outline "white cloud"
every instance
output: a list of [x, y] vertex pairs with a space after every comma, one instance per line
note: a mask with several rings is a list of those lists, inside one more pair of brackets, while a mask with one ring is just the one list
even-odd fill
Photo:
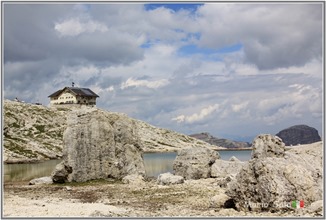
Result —
[[249, 102], [247, 101], [239, 104], [232, 104], [231, 106], [233, 111], [236, 112], [244, 111], [247, 107]]
[[199, 113], [195, 113], [189, 116], [181, 115], [178, 116], [174, 118], [172, 118], [172, 121], [176, 121], [179, 123], [185, 123], [190, 124], [202, 121], [203, 120], [209, 116], [214, 112], [218, 110], [219, 106], [218, 104], [213, 104], [215, 105], [211, 105], [202, 109], [201, 110]]
[[64, 21], [60, 23], [56, 23], [54, 29], [59, 32], [61, 36], [77, 36], [83, 33], [92, 33], [96, 31], [103, 32], [109, 31], [106, 25], [102, 23], [90, 20], [82, 22], [81, 19], [77, 18], [71, 18], [69, 19]]
[[[98, 107], [127, 113], [131, 116], [148, 122], [188, 134], [195, 132], [209, 131], [216, 135], [221, 133], [254, 135], [263, 130], [267, 132], [278, 131], [293, 124], [306, 123], [321, 130], [322, 108], [323, 59], [321, 57], [322, 8], [315, 4], [296, 4], [234, 3], [236, 4], [209, 3], [199, 7], [197, 11], [190, 13], [185, 10], [175, 11], [162, 7], [155, 10], [146, 11], [142, 4], [89, 4], [84, 5], [60, 4], [39, 5], [38, 7], [7, 5], [4, 21], [8, 23], [4, 30], [4, 93], [6, 98], [13, 98], [20, 94], [24, 100], [34, 101], [37, 96], [43, 104], [49, 102], [45, 94], [49, 94], [64, 86], [69, 86], [72, 80], [79, 86], [87, 86], [100, 95]], [[190, 44], [200, 49], [205, 48], [215, 51], [236, 44], [242, 44], [241, 50], [226, 53], [198, 54], [187, 50], [181, 51], [180, 48]]]
[[78, 82], [82, 83], [92, 77], [96, 76], [100, 73], [101, 69], [93, 65], [89, 65], [85, 66], [83, 65], [79, 65], [77, 66], [63, 66], [60, 71], [60, 80], [67, 80], [67, 79], [75, 81], [76, 83]]
[[169, 81], [165, 79], [158, 80], [154, 81], [142, 80], [137, 80], [132, 78], [128, 78], [127, 81], [122, 83], [120, 88], [123, 89], [125, 89], [129, 87], [146, 87], [150, 88], [155, 89], [165, 86], [169, 83]]
[[219, 48], [239, 43], [243, 44], [245, 56], [247, 62], [255, 65], [260, 69], [266, 70], [271, 69], [294, 66], [301, 66], [313, 59], [321, 57], [322, 53], [322, 4], [280, 4], [252, 3], [230, 4], [208, 3], [199, 8], [196, 22], [201, 34], [199, 45], [204, 47], [213, 48]]

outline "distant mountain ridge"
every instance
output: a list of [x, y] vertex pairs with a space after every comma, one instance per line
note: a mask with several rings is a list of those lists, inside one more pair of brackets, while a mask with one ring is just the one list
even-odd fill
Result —
[[219, 138], [212, 136], [210, 133], [206, 132], [202, 132], [204, 133], [191, 134], [190, 137], [193, 137], [206, 142], [210, 144], [222, 147], [229, 148], [247, 148], [251, 147], [251, 144], [248, 142], [244, 142], [229, 140], [230, 139]]

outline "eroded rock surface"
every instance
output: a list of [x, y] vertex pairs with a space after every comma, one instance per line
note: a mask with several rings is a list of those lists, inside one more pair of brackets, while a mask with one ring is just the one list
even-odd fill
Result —
[[221, 158], [220, 157], [219, 153], [213, 150], [204, 148], [186, 148], [188, 149], [183, 149], [179, 151], [177, 156], [173, 164], [173, 169], [176, 175], [182, 176], [186, 179], [192, 179], [209, 178], [211, 175], [211, 167], [217, 159]]
[[284, 157], [285, 147], [285, 145], [279, 137], [277, 137], [270, 135], [259, 135], [259, 136], [255, 138], [252, 145], [253, 147], [252, 154], [252, 158], [256, 158], [275, 157]]
[[292, 209], [286, 205], [295, 200], [303, 200], [305, 205], [309, 205], [315, 201], [321, 200], [323, 195], [322, 188], [322, 143], [319, 142], [313, 145], [302, 146], [288, 151], [284, 151], [284, 143], [281, 143], [279, 138], [271, 135], [260, 135], [253, 141], [253, 151], [251, 160], [244, 166], [232, 181], [228, 184], [228, 188], [226, 194], [232, 198], [238, 210], [247, 211], [278, 211], [281, 209]]
[[247, 162], [242, 162], [238, 160], [239, 161], [233, 160], [235, 161], [216, 160], [212, 166], [211, 169], [211, 177], [217, 178], [221, 178], [226, 177], [232, 175], [236, 175], [242, 168], [246, 163]]
[[[67, 177], [63, 177], [68, 181], [82, 182], [94, 179], [101, 179], [112, 178], [121, 179], [126, 176], [132, 174], [145, 175], [145, 170], [142, 155], [142, 147], [133, 120], [123, 114], [112, 113], [94, 109], [85, 109], [81, 110], [74, 110], [68, 115], [67, 124], [67, 128], [63, 135], [63, 140], [64, 144], [63, 155], [64, 161], [57, 166], [72, 169], [65, 172], [69, 173]], [[55, 183], [59, 173], [64, 173], [62, 169], [56, 169], [60, 172], [54, 172], [52, 176]], [[60, 182], [62, 179], [61, 175], [59, 175]]]

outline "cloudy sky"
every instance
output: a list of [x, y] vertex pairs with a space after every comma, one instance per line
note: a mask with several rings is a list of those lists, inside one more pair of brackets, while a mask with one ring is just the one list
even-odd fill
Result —
[[49, 104], [48, 95], [74, 82], [76, 87], [89, 87], [100, 96], [97, 102], [98, 107], [106, 110], [125, 113], [132, 117], [143, 120], [156, 126], [163, 127], [187, 134], [202, 132], [209, 132], [215, 136], [247, 141], [261, 133], [269, 133], [274, 134], [283, 129], [296, 124], [305, 124], [317, 128], [322, 135], [323, 77], [323, 3], [227, 3], [181, 4], [100, 3], [96, 4], [26, 3], [3, 3], [3, 17], [3, 94], [6, 99], [18, 98], [27, 102], [41, 102], [44, 106]]

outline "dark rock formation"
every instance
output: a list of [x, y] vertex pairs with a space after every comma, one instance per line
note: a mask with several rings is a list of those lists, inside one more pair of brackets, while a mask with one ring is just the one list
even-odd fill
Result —
[[276, 136], [280, 137], [285, 144], [286, 146], [302, 144], [308, 144], [316, 142], [321, 141], [321, 137], [319, 136], [318, 131], [314, 128], [310, 127], [306, 125], [297, 125], [290, 127], [283, 130], [276, 134]]
[[284, 145], [279, 138], [269, 135], [259, 135], [254, 141], [253, 151], [251, 160], [243, 167], [232, 181], [228, 184], [226, 193], [234, 202], [238, 210], [249, 211], [272, 211], [289, 210], [293, 209], [291, 206], [292, 201], [303, 200], [306, 207], [314, 202], [322, 199], [323, 195], [322, 172], [322, 165], [323, 161], [322, 154], [322, 141], [314, 144], [300, 146], [284, 152]]
[[228, 148], [247, 148], [251, 146], [251, 144], [247, 142], [242, 142], [219, 138], [213, 136], [208, 133], [204, 132], [205, 133], [193, 134], [188, 136], [193, 137], [206, 142], [213, 145]]

